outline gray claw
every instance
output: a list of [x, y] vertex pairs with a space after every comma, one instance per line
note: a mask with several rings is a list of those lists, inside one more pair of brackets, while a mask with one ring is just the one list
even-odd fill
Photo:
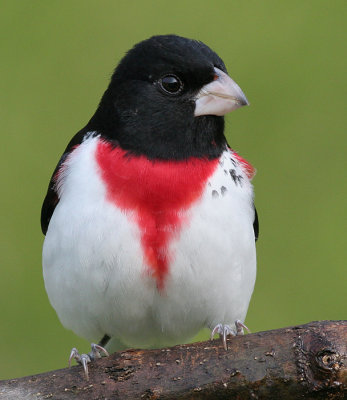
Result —
[[71, 360], [74, 359], [78, 362], [82, 361], [81, 360], [81, 356], [78, 351], [77, 348], [73, 348], [71, 351], [69, 359], [69, 367], [71, 367]]
[[227, 344], [227, 336], [235, 336], [234, 330], [232, 329], [230, 325], [217, 324], [213, 329], [211, 333], [211, 341], [217, 332], [222, 339], [224, 349], [226, 350], [228, 349]]
[[211, 334], [210, 339], [213, 340], [213, 339], [215, 335], [215, 334], [220, 332], [222, 328], [222, 324], [217, 324], [213, 329], [211, 332]]
[[93, 360], [96, 358], [101, 358], [102, 356], [101, 352], [102, 354], [103, 352], [105, 356], [109, 356], [109, 354], [107, 350], [103, 347], [97, 344], [93, 343], [91, 345], [91, 351], [89, 354], [89, 355], [92, 361]]
[[91, 360], [88, 354], [82, 354], [80, 358], [80, 362], [82, 365], [84, 369], [86, 380], [89, 380], [89, 376], [88, 363], [92, 361]]
[[246, 329], [249, 334], [251, 332], [249, 328], [241, 321], [240, 320], [236, 320], [235, 322], [236, 330], [236, 335], [243, 335], [244, 333], [244, 329]]
[[223, 346], [226, 351], [228, 349], [227, 342], [227, 328], [228, 327], [224, 326], [223, 333]]

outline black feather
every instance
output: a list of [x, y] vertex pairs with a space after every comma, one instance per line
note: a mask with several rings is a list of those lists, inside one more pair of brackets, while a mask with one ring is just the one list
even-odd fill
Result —
[[255, 207], [254, 205], [254, 207], [255, 214], [254, 219], [253, 226], [255, 238], [255, 241], [257, 241], [259, 236], [259, 223], [257, 211]]
[[52, 216], [56, 206], [58, 204], [59, 200], [58, 194], [56, 188], [56, 177], [59, 170], [66, 159], [73, 149], [82, 142], [84, 137], [87, 132], [83, 129], [75, 135], [72, 139], [67, 146], [56, 167], [53, 173], [49, 183], [47, 193], [44, 200], [41, 210], [41, 227], [43, 234], [46, 234], [50, 220]]
[[[134, 46], [119, 63], [94, 115], [84, 128], [76, 134], [70, 142], [53, 173], [41, 211], [41, 225], [43, 233], [47, 232], [49, 222], [59, 199], [56, 187], [56, 176], [61, 166], [76, 145], [80, 144], [88, 132], [95, 132], [130, 153], [138, 155], [144, 155], [151, 159], [178, 160], [186, 159], [190, 157], [219, 158], [226, 146], [226, 140], [224, 134], [224, 118], [220, 116], [204, 116], [194, 117], [195, 97], [200, 88], [214, 79], [214, 66], [227, 73], [224, 63], [215, 52], [201, 42], [172, 35], [163, 35], [150, 38]], [[161, 78], [168, 74], [175, 74], [183, 83], [183, 89], [176, 95], [169, 95], [161, 90], [158, 84]], [[255, 232], [258, 226], [256, 217]]]

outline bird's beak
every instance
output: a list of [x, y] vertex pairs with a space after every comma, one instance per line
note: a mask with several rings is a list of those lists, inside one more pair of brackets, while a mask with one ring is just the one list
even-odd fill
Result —
[[211, 115], [222, 116], [238, 108], [249, 104], [248, 100], [238, 85], [225, 73], [221, 70], [215, 67], [214, 69], [215, 73], [215, 80], [203, 86], [197, 95], [195, 103], [196, 104], [194, 116]]

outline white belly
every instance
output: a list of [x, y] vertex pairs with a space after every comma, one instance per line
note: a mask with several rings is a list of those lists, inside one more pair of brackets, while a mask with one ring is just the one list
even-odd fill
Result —
[[[174, 344], [186, 341], [204, 327], [213, 327], [219, 323], [229, 324], [238, 319], [244, 320], [254, 285], [256, 272], [256, 258], [253, 228], [254, 212], [252, 204], [252, 186], [240, 166], [230, 159], [231, 153], [225, 152], [221, 158], [219, 167], [208, 181], [202, 197], [187, 212], [179, 236], [170, 243], [172, 259], [163, 291], [159, 292], [156, 283], [144, 261], [139, 229], [131, 214], [120, 211], [112, 204], [105, 200], [105, 187], [98, 174], [93, 155], [98, 138], [92, 138], [85, 141], [73, 154], [65, 171], [64, 185], [60, 189], [60, 200], [50, 222], [43, 249], [43, 269], [46, 289], [51, 302], [64, 326], [90, 341], [99, 341], [105, 334], [117, 338], [126, 345], [137, 347], [149, 347]], [[233, 169], [240, 178], [234, 182], [228, 170]]]

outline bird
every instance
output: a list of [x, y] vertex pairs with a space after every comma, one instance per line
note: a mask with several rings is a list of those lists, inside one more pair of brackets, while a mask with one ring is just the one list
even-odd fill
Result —
[[42, 255], [44, 283], [50, 302], [64, 326], [92, 343], [90, 353], [81, 355], [75, 347], [71, 351], [69, 363], [74, 359], [82, 364], [88, 379], [88, 363], [112, 351], [129, 347], [144, 348], [157, 348], [188, 342], [203, 328], [210, 329], [212, 339], [217, 333], [221, 337], [224, 348], [228, 348], [227, 337], [244, 333], [244, 322], [256, 279], [256, 242], [259, 231], [258, 217], [254, 204], [253, 179], [255, 168], [228, 145], [224, 130], [224, 115], [249, 103], [243, 91], [229, 75], [222, 59], [203, 42], [171, 34], [153, 36], [138, 43], [124, 55], [116, 67], [94, 114], [89, 121], [69, 142], [52, 175], [41, 211], [41, 228], [45, 236]]

